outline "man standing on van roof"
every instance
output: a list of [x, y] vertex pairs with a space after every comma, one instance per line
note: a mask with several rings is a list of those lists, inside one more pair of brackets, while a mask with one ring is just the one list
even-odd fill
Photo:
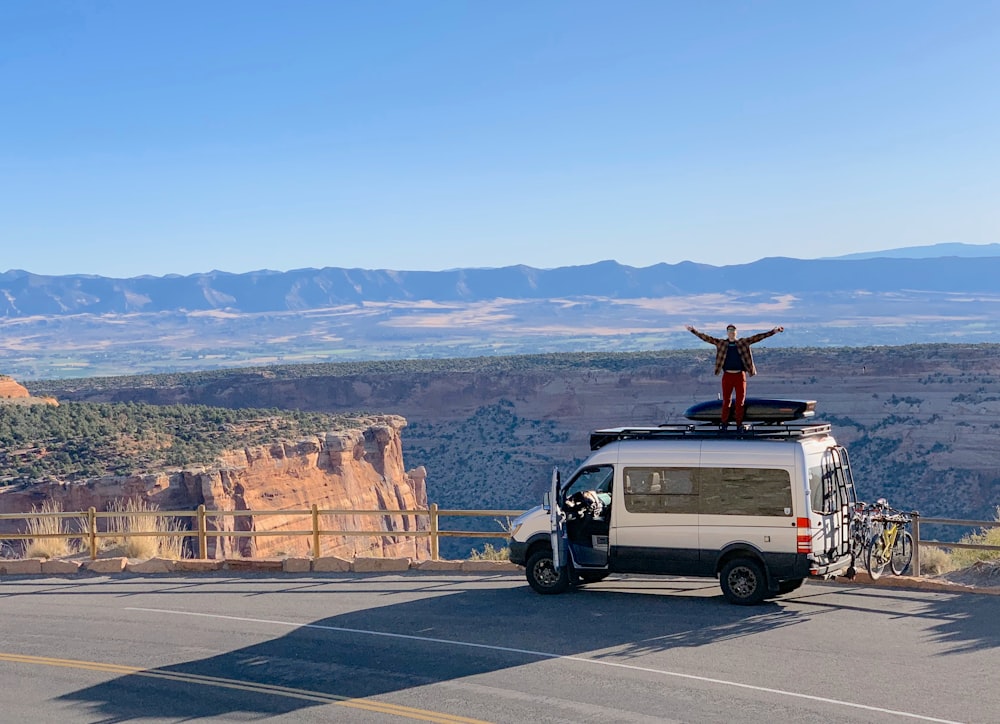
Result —
[[727, 339], [719, 339], [703, 333], [688, 325], [686, 329], [707, 343], [715, 345], [717, 351], [714, 372], [717, 376], [722, 371], [722, 400], [721, 421], [723, 429], [728, 427], [730, 407], [730, 399], [735, 393], [734, 418], [737, 427], [741, 426], [743, 421], [747, 377], [757, 373], [749, 346], [784, 330], [783, 326], [775, 327], [768, 331], [742, 338], [737, 338], [735, 325], [730, 324], [727, 328]]

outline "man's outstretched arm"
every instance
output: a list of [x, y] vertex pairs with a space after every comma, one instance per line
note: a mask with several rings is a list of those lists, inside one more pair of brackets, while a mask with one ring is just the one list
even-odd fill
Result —
[[747, 344], [753, 344], [776, 334], [784, 331], [784, 326], [779, 326], [765, 332], [764, 332], [744, 338]]
[[722, 340], [703, 333], [694, 328], [693, 326], [687, 325], [686, 329], [690, 332], [704, 341], [710, 344], [717, 345], [724, 341]]

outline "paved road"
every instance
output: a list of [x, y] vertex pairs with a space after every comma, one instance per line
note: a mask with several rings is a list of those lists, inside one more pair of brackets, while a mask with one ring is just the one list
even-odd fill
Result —
[[926, 721], [995, 722], [1000, 714], [1000, 597], [808, 584], [794, 594], [754, 609], [728, 606], [713, 582], [630, 577], [607, 581], [557, 597], [534, 595], [519, 576], [410, 573], [401, 575], [205, 576], [47, 579], [6, 579], [0, 582], [0, 719], [21, 722], [229, 721], [308, 722], [686, 722], [881, 722]]

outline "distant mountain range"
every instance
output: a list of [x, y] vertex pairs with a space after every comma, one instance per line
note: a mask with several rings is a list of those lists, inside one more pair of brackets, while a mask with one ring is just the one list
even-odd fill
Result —
[[333, 268], [137, 277], [118, 279], [89, 275], [44, 276], [16, 270], [0, 274], [0, 371], [21, 380], [268, 365], [276, 363], [488, 356], [543, 352], [638, 351], [703, 345], [683, 328], [688, 324], [722, 335], [727, 322], [749, 331], [783, 324], [787, 332], [768, 344], [801, 347], [992, 341], [1000, 320], [1000, 245], [985, 246], [955, 245], [890, 250], [869, 258], [812, 259], [767, 258], [743, 265], [717, 266], [687, 262], [636, 268], [609, 261], [547, 270], [521, 266], [440, 271], [406, 271]]
[[932, 258], [952, 256], [963, 257], [977, 257], [1000, 256], [1000, 243], [977, 245], [961, 243], [940, 243], [932, 245], [904, 247], [881, 251], [858, 253], [832, 257], [838, 259], [867, 259], [880, 257], [899, 258]]
[[659, 298], [731, 292], [788, 294], [850, 292], [891, 292], [901, 290], [955, 293], [1000, 292], [1000, 245], [985, 246], [983, 257], [968, 257], [970, 245], [937, 245], [942, 251], [953, 252], [959, 246], [963, 254], [918, 258], [903, 255], [903, 248], [873, 256], [808, 260], [774, 257], [747, 264], [719, 267], [689, 262], [635, 268], [612, 261], [544, 270], [521, 265], [499, 268], [438, 271], [405, 271], [334, 268], [265, 271], [237, 274], [216, 271], [186, 276], [141, 277], [118, 279], [89, 275], [42, 276], [14, 269], [0, 275], [0, 316], [11, 318], [45, 315], [114, 314], [223, 310], [244, 313], [296, 311], [381, 302], [480, 302], [496, 299], [544, 299], [597, 297], [611, 299]]

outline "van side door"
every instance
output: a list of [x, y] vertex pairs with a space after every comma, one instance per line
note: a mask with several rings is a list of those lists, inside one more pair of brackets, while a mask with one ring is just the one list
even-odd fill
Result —
[[615, 505], [612, 514], [613, 523], [609, 565], [615, 571], [681, 575], [698, 573], [701, 566], [699, 558], [697, 463], [701, 443], [692, 441], [682, 445], [672, 445], [668, 453], [661, 451], [622, 451], [619, 460], [620, 477], [616, 485]]
[[801, 478], [795, 474], [795, 454], [792, 445], [763, 443], [735, 447], [731, 446], [706, 444], [701, 458], [699, 519], [702, 560], [714, 570], [721, 554], [729, 547], [742, 546], [751, 548], [759, 552], [772, 574], [779, 578], [792, 576], [796, 562], [797, 534], [793, 500], [793, 481]]

